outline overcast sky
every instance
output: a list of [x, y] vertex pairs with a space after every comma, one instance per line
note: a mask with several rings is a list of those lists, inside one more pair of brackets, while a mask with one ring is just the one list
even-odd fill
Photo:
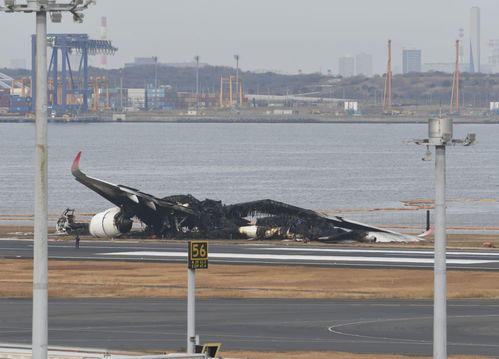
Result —
[[[338, 56], [365, 52], [373, 55], [375, 72], [383, 72], [386, 61], [386, 43], [389, 38], [393, 41], [394, 67], [400, 67], [402, 47], [422, 48], [423, 62], [454, 62], [454, 42], [461, 27], [465, 29], [465, 43], [468, 43], [470, 8], [475, 5], [481, 7], [482, 63], [487, 63], [488, 39], [499, 39], [499, 0], [342, 0], [134, 0], [97, 0], [97, 4], [85, 13], [84, 24], [74, 24], [70, 16], [66, 15], [62, 24], [49, 24], [49, 33], [87, 33], [94, 38], [100, 38], [100, 16], [106, 16], [108, 21], [108, 36], [119, 49], [118, 53], [109, 59], [109, 67], [119, 67], [137, 57], [158, 56], [160, 62], [190, 62], [197, 53], [202, 57], [200, 61], [208, 64], [235, 66], [234, 54], [240, 54], [240, 67], [245, 70], [277, 70], [289, 73], [327, 71], [338, 72]], [[34, 31], [34, 14], [0, 14], [0, 67], [8, 67], [13, 59], [22, 58], [30, 65], [30, 50], [29, 37]], [[95, 56], [91, 63], [98, 66], [100, 60]]]

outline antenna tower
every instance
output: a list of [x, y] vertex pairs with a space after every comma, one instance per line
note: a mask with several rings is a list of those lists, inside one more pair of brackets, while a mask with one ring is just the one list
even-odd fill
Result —
[[384, 99], [383, 112], [386, 114], [391, 114], [392, 112], [392, 81], [391, 58], [391, 40], [388, 40], [388, 56], [387, 69], [385, 81], [384, 94]]
[[458, 114], [460, 112], [459, 95], [459, 82], [460, 78], [459, 59], [460, 41], [456, 39], [456, 51], [455, 68], [453, 76], [452, 88], [452, 92], [450, 106], [450, 113]]

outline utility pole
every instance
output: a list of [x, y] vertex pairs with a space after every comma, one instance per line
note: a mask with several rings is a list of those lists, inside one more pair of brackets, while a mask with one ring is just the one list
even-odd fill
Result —
[[153, 57], [154, 65], [154, 88], [156, 89], [158, 88], [158, 84], [157, 71], [158, 57], [156, 56]]
[[198, 55], [197, 54], [194, 58], [196, 62], [196, 111], [200, 110], [199, 109], [199, 64], [200, 56]]
[[123, 73], [122, 71], [120, 78], [120, 112], [123, 112]]
[[54, 0], [28, 0], [23, 3], [16, 3], [16, 0], [5, 0], [5, 7], [0, 7], [0, 11], [9, 12], [22, 12], [27, 13], [36, 12], [36, 79], [31, 79], [36, 85], [35, 156], [35, 183], [34, 226], [33, 275], [33, 308], [32, 331], [32, 359], [46, 359], [48, 355], [48, 179], [47, 164], [48, 158], [47, 135], [47, 15], [49, 12], [52, 22], [60, 23], [62, 19], [62, 12], [66, 11], [72, 13], [75, 22], [82, 22], [83, 16], [82, 11], [95, 2], [90, 0], [74, 0], [65, 4], [58, 3]]
[[388, 52], [387, 69], [385, 81], [384, 94], [384, 99], [383, 112], [386, 114], [392, 114], [392, 81], [391, 58], [391, 40], [388, 40]]
[[[452, 124], [452, 119], [437, 118], [428, 120], [429, 135], [429, 139], [413, 139], [408, 142], [420, 145], [435, 146], [435, 232], [434, 255], [434, 306], [433, 329], [433, 359], [447, 359], [447, 303], [446, 290], [447, 286], [446, 275], [446, 174], [446, 165], [445, 158], [446, 146], [459, 145], [468, 146], [475, 143], [476, 135], [470, 132], [464, 140], [456, 140], [452, 139], [453, 133]], [[427, 153], [422, 160], [431, 160], [431, 154], [428, 149]]]
[[451, 101], [450, 106], [450, 112], [454, 114], [458, 114], [460, 112], [459, 95], [460, 70], [459, 68], [460, 46], [460, 41], [456, 39], [456, 51], [455, 68], [453, 76], [452, 89]]
[[236, 81], [235, 79], [236, 85], [236, 107], [239, 107], [239, 62], [240, 56], [237, 54], [233, 56], [236, 61]]

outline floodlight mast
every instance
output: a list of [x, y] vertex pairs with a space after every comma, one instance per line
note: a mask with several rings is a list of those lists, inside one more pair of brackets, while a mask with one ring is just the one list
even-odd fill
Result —
[[[476, 135], [470, 132], [464, 140], [456, 140], [452, 139], [453, 133], [452, 124], [452, 119], [437, 118], [428, 120], [429, 135], [429, 139], [413, 139], [408, 142], [420, 145], [435, 146], [435, 199], [434, 203], [435, 209], [435, 230], [434, 253], [434, 305], [433, 328], [433, 359], [447, 359], [447, 298], [446, 294], [447, 290], [446, 267], [446, 187], [445, 156], [446, 146], [459, 145], [468, 146], [475, 143]], [[426, 155], [422, 160], [428, 160], [430, 156]]]
[[73, 0], [66, 4], [58, 3], [54, 0], [28, 0], [23, 3], [16, 3], [16, 0], [4, 0], [5, 7], [0, 7], [0, 11], [9, 12], [15, 12], [36, 13], [36, 94], [35, 147], [35, 195], [34, 228], [33, 273], [33, 308], [32, 331], [32, 359], [48, 359], [48, 353], [48, 180], [47, 113], [47, 13], [50, 13], [52, 20], [59, 23], [62, 17], [61, 13], [65, 11], [71, 13], [75, 21], [81, 22], [83, 18], [81, 11], [87, 9], [89, 5], [94, 4], [95, 0]]
[[239, 93], [240, 89], [239, 82], [239, 61], [240, 57], [237, 53], [236, 55], [235, 53], [234, 58], [236, 61], [236, 107], [239, 107], [240, 103], [239, 102], [239, 98], [240, 94]]
[[196, 62], [196, 111], [199, 111], [199, 65], [200, 57], [201, 56], [197, 55], [193, 58]]

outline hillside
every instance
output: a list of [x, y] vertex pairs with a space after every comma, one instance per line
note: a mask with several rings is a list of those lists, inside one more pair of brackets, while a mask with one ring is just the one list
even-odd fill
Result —
[[[370, 78], [359, 76], [347, 78], [326, 76], [318, 73], [310, 74], [286, 75], [269, 72], [259, 73], [241, 70], [239, 76], [243, 80], [245, 92], [259, 94], [279, 95], [306, 94], [317, 97], [327, 97], [351, 99], [356, 99], [365, 104], [381, 104], [383, 100], [384, 84], [384, 76], [376, 75]], [[393, 105], [414, 105], [447, 106], [450, 100], [452, 81], [452, 74], [438, 72], [430, 73], [414, 73], [403, 75], [394, 75], [393, 80]], [[489, 101], [499, 101], [499, 74], [476, 74], [462, 73], [460, 84], [460, 101], [470, 107], [488, 107]], [[154, 84], [155, 78], [154, 66], [147, 65], [129, 68], [105, 70], [94, 68], [89, 69], [91, 76], [106, 76], [109, 80], [110, 87], [119, 87], [122, 78], [124, 88], [142, 88]], [[158, 66], [157, 73], [158, 85], [167, 85], [172, 87], [173, 91], [184, 92], [195, 92], [195, 68], [184, 68], [164, 66]], [[216, 66], [204, 66], [199, 69], [199, 84], [201, 92], [211, 92], [218, 91], [221, 77], [235, 76], [235, 68]], [[0, 71], [16, 78], [29, 75], [29, 71], [2, 69]]]

